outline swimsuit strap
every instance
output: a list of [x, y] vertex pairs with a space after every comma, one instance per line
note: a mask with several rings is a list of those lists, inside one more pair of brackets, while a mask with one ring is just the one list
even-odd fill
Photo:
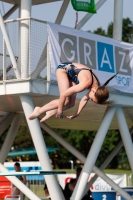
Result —
[[100, 86], [100, 82], [96, 75], [95, 75], [91, 69], [88, 70], [91, 72], [92, 78], [92, 82], [91, 87], [92, 85], [94, 80], [93, 79], [93, 75], [97, 81], [99, 86]]
[[92, 82], [89, 88], [93, 85], [94, 80], [93, 75], [93, 73], [91, 69], [87, 69], [90, 71], [92, 78]]
[[93, 73], [92, 69], [89, 69], [83, 68], [79, 70], [89, 70], [91, 74], [92, 78], [92, 82], [90, 86], [90, 88], [93, 84], [94, 80], [93, 75], [97, 81], [99, 86], [100, 86], [100, 82], [96, 75]]

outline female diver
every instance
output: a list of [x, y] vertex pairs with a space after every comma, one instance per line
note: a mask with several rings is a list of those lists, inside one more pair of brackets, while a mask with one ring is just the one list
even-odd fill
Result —
[[41, 122], [45, 121], [47, 119], [56, 114], [57, 119], [58, 118], [64, 118], [63, 110], [69, 109], [70, 108], [74, 106], [76, 98], [76, 94], [89, 88], [89, 92], [80, 100], [79, 106], [75, 114], [71, 116], [66, 116], [67, 118], [72, 119], [77, 117], [81, 112], [87, 103], [88, 99], [96, 103], [101, 104], [111, 104], [114, 102], [112, 101], [105, 101], [108, 99], [109, 95], [108, 89], [105, 87], [109, 82], [112, 79], [117, 75], [112, 76], [108, 81], [107, 79], [106, 83], [102, 86], [100, 86], [100, 83], [96, 75], [87, 66], [77, 63], [65, 62], [63, 63], [62, 63], [57, 67], [56, 74], [58, 85], [59, 90], [60, 94], [60, 98], [52, 101], [45, 105], [41, 107], [35, 107], [34, 111], [33, 112], [29, 117], [30, 120], [32, 120], [39, 116], [41, 114], [45, 112], [46, 112], [46, 115], [39, 121]]

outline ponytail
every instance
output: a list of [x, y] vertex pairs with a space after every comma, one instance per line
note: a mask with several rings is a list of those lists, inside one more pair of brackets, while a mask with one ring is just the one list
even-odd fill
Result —
[[107, 86], [110, 81], [120, 72], [118, 70], [118, 72], [106, 81], [103, 85], [103, 86]]

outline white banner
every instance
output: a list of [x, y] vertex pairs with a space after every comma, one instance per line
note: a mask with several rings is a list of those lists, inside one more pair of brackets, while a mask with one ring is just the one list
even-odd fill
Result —
[[[99, 177], [97, 179], [91, 187], [91, 191], [111, 191], [111, 186], [107, 184], [104, 180]], [[126, 183], [126, 174], [118, 175], [105, 174], [109, 177], [109, 178], [121, 187], [125, 187], [127, 186]], [[58, 175], [58, 179], [60, 184], [63, 189], [65, 188], [65, 184], [69, 182], [71, 180], [69, 179], [76, 178], [76, 174], [66, 174], [64, 175]], [[96, 174], [92, 173], [91, 174], [90, 178], [88, 181], [89, 183], [89, 181], [94, 175]]]
[[115, 74], [119, 71], [119, 74], [112, 80], [110, 82], [108, 86], [123, 92], [133, 93], [133, 45], [128, 43], [121, 42], [113, 39], [101, 36], [87, 32], [82, 31], [51, 23], [48, 23], [48, 41], [50, 49], [51, 74], [51, 80], [56, 80], [55, 72], [58, 65], [62, 62], [76, 62], [81, 63], [87, 66], [93, 70], [96, 74], [100, 80], [101, 85], [105, 83], [106, 80]]

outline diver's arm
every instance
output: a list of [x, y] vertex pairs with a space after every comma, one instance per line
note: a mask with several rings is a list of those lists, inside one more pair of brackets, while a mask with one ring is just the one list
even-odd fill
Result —
[[86, 105], [89, 99], [88, 96], [89, 95], [85, 95], [81, 100], [79, 104], [79, 106], [75, 114], [71, 116], [67, 116], [67, 118], [72, 119], [76, 118], [81, 112], [83, 110]]

